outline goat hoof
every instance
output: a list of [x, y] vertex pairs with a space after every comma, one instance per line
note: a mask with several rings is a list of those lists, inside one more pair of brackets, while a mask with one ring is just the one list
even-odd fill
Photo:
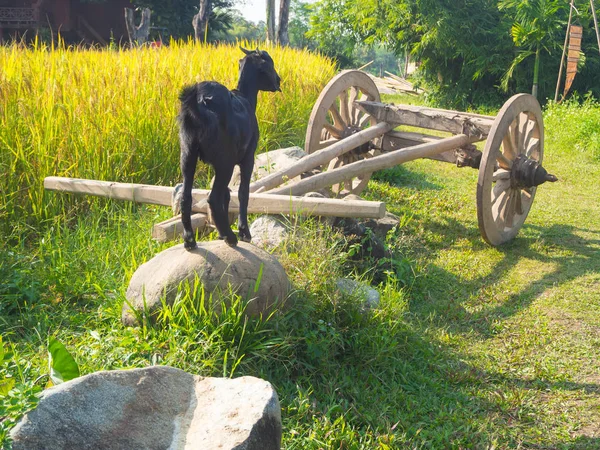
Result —
[[237, 246], [238, 240], [234, 235], [226, 237], [225, 236], [224, 242], [231, 247], [233, 247]]
[[240, 238], [243, 242], [250, 243], [251, 241], [251, 237], [248, 233], [248, 235], [241, 235], [240, 233]]
[[197, 249], [197, 244], [195, 240], [191, 240], [193, 241], [184, 241], [184, 248], [189, 251], [194, 250], [196, 247]]

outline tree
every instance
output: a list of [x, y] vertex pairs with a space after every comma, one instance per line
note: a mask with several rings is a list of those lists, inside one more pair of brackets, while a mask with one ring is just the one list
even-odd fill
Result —
[[288, 26], [289, 16], [290, 0], [280, 0], [279, 23], [277, 34], [277, 41], [280, 45], [285, 46], [289, 45]]
[[313, 9], [311, 4], [303, 2], [300, 0], [293, 0], [290, 5], [289, 36], [290, 46], [297, 48], [303, 48], [316, 49], [316, 42], [307, 36], [307, 34], [310, 29], [310, 19]]
[[139, 26], [136, 26], [134, 20], [134, 11], [129, 8], [124, 8], [125, 21], [130, 43], [131, 46], [144, 44], [148, 38], [150, 30], [150, 24], [151, 12], [149, 8], [144, 8], [142, 12], [142, 18]]
[[[137, 7], [142, 8], [146, 7], [151, 9], [152, 13], [152, 23], [151, 38], [157, 34], [162, 38], [171, 36], [176, 39], [189, 37], [194, 31], [192, 23], [194, 16], [199, 13], [199, 4], [198, 0], [173, 0], [169, 1], [159, 0], [133, 0], [132, 3]], [[229, 11], [233, 5], [233, 0], [211, 0], [211, 10], [208, 19], [208, 40], [211, 41], [216, 34], [217, 30], [221, 30], [226, 29], [231, 26], [231, 15]], [[201, 32], [201, 38], [203, 41], [205, 28], [205, 25]]]
[[565, 5], [564, 1], [556, 0], [500, 0], [498, 9], [509, 11], [515, 17], [510, 32], [514, 43], [519, 49], [502, 80], [502, 87], [506, 92], [510, 80], [513, 76], [516, 67], [531, 56], [535, 56], [533, 79], [532, 94], [537, 97], [538, 91], [541, 54], [543, 49], [548, 55], [560, 48], [565, 22], [561, 13]]
[[275, 0], [266, 0], [266, 16], [267, 38], [267, 42], [276, 43], [275, 22], [276, 18], [275, 17]]
[[199, 10], [197, 14], [193, 18], [192, 23], [194, 30], [195, 37], [196, 41], [206, 41], [208, 32], [208, 21], [211, 11], [212, 3], [211, 5], [211, 0], [200, 0]]
[[276, 27], [275, 6], [275, 0], [267, 0], [266, 5], [267, 41], [285, 46], [289, 44], [288, 28], [289, 16], [290, 0], [280, 0], [279, 19], [278, 24]]

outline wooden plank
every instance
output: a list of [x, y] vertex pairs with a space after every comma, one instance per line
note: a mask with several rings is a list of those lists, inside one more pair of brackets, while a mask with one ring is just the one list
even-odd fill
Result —
[[[153, 226], [152, 237], [159, 242], [166, 242], [178, 239], [183, 235], [183, 226], [181, 222], [181, 216], [179, 215]], [[203, 213], [197, 213], [191, 215], [192, 228], [195, 234], [197, 230], [203, 231], [209, 226], [207, 215]]]
[[[414, 146], [429, 142], [436, 142], [445, 138], [412, 132], [404, 132], [392, 131], [387, 133], [384, 136], [382, 140], [382, 149], [386, 152], [395, 151], [400, 149]], [[456, 149], [452, 149], [426, 158], [430, 159], [455, 164], [457, 161]]]
[[[352, 201], [333, 199], [305, 197], [291, 197], [287, 195], [279, 195], [250, 193], [248, 213], [271, 214], [292, 214], [322, 216], [368, 218], [382, 218], [385, 214], [385, 203], [369, 201]], [[79, 179], [56, 177], [48, 177], [43, 181], [46, 189], [64, 192], [77, 193], [152, 204], [167, 206], [171, 207], [171, 198], [174, 188], [170, 187]], [[192, 211], [207, 213], [209, 205], [200, 201], [207, 198], [210, 190], [193, 189], [192, 193], [193, 201]], [[239, 212], [239, 207], [238, 199], [233, 195], [230, 202], [230, 212]]]
[[356, 102], [360, 109], [374, 117], [380, 122], [386, 122], [395, 126], [402, 125], [406, 125], [435, 130], [449, 132], [456, 135], [461, 134], [471, 137], [477, 137], [479, 141], [483, 139], [488, 135], [493, 123], [493, 119], [482, 116], [465, 113], [406, 105], [392, 105], [366, 101]]
[[299, 181], [291, 185], [278, 188], [270, 191], [274, 194], [300, 195], [309, 192], [314, 191], [343, 182], [359, 175], [371, 173], [413, 160], [431, 156], [475, 142], [478, 138], [461, 134], [435, 142], [430, 142], [400, 150], [382, 154], [369, 159], [361, 160]]
[[256, 192], [257, 190], [266, 191], [281, 185], [286, 181], [294, 178], [303, 173], [325, 164], [345, 153], [373, 139], [382, 135], [393, 128], [386, 123], [378, 123], [377, 125], [368, 128], [344, 139], [330, 146], [317, 151], [301, 159], [295, 164], [258, 180], [250, 185], [250, 192]]

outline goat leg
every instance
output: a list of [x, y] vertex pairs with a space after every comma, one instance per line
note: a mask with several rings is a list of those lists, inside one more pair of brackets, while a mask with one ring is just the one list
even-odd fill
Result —
[[247, 213], [249, 198], [249, 187], [254, 165], [254, 152], [247, 152], [245, 157], [240, 165], [240, 185], [238, 191], [239, 207], [238, 230], [239, 238], [246, 242], [251, 242], [251, 236], [248, 223]]
[[230, 228], [228, 217], [228, 207], [230, 196], [228, 185], [233, 172], [233, 166], [228, 167], [224, 167], [218, 170], [215, 166], [215, 178], [212, 189], [209, 195], [208, 200], [214, 222], [220, 237], [230, 246], [236, 246], [238, 241], [237, 238]]
[[192, 194], [193, 181], [197, 162], [197, 155], [191, 151], [189, 147], [182, 142], [181, 161], [180, 161], [183, 178], [183, 188], [180, 203], [181, 217], [183, 229], [184, 246], [186, 250], [192, 250], [197, 247], [191, 222]]

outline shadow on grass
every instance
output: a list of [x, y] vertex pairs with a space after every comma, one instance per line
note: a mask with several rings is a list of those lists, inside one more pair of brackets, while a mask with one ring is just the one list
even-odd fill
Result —
[[[447, 326], [461, 332], [475, 331], [486, 337], [492, 337], [494, 321], [504, 320], [527, 308], [540, 296], [549, 289], [564, 284], [600, 269], [600, 232], [575, 227], [570, 225], [556, 224], [545, 226], [527, 225], [523, 227], [528, 234], [534, 234], [534, 237], [518, 237], [512, 241], [497, 248], [502, 253], [502, 257], [485, 276], [471, 278], [466, 272], [464, 277], [448, 271], [436, 265], [429, 265], [423, 283], [415, 289], [417, 297], [421, 295], [420, 290], [429, 291], [428, 297], [413, 308], [414, 313], [426, 315], [434, 311], [438, 312]], [[463, 308], [463, 302], [471, 297], [483, 294], [487, 288], [494, 286], [506, 279], [521, 260], [529, 260], [554, 266], [540, 277], [538, 273], [533, 273], [530, 281], [510, 295], [499, 304], [494, 304], [472, 313]], [[426, 228], [435, 233], [447, 231], [446, 237], [432, 249], [433, 255], [443, 248], [447, 248], [458, 239], [467, 239], [472, 251], [483, 251], [488, 246], [480, 237], [478, 231], [469, 229], [456, 220], [445, 218], [444, 224], [431, 220], [425, 224]], [[598, 238], [585, 239], [577, 233], [595, 234]]]
[[[468, 362], [469, 356], [441, 342], [416, 322], [377, 315], [370, 316], [358, 326], [343, 318], [345, 312], [338, 312], [337, 323], [315, 324], [305, 320], [299, 322], [298, 336], [323, 335], [310, 343], [305, 340], [298, 348], [294, 359], [296, 369], [290, 373], [272, 365], [260, 375], [274, 382], [283, 406], [285, 448], [576, 448], [584, 442], [591, 448], [600, 448], [600, 439], [581, 436], [578, 440], [561, 442], [552, 436], [561, 435], [553, 427], [564, 427], [563, 419], [545, 411], [545, 403], [538, 400], [551, 390], [598, 392], [600, 387], [592, 383], [550, 382], [539, 378], [525, 379], [479, 369]], [[319, 431], [318, 439], [293, 437], [291, 431], [311, 422]], [[374, 443], [392, 443], [391, 447], [376, 447]], [[535, 414], [544, 418], [533, 421], [531, 417]], [[531, 407], [532, 399], [537, 399], [537, 406]]]

